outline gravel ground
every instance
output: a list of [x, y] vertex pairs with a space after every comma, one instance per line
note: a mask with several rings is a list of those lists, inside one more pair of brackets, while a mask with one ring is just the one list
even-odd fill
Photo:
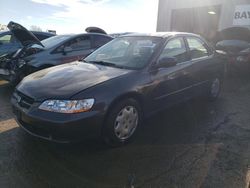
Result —
[[13, 118], [9, 101], [13, 88], [4, 82], [0, 80], [0, 187], [19, 187], [23, 188], [36, 187], [90, 187], [111, 188], [115, 187], [128, 188], [136, 187], [144, 188], [211, 187], [240, 188], [249, 187], [250, 177], [250, 149], [249, 145], [250, 137], [250, 77], [240, 73], [240, 77], [226, 78], [222, 96], [214, 103], [198, 100], [192, 101], [174, 107], [146, 120], [136, 140], [129, 145], [119, 148], [107, 148], [98, 140], [90, 140], [75, 144], [61, 145], [47, 142], [31, 137], [20, 129]]

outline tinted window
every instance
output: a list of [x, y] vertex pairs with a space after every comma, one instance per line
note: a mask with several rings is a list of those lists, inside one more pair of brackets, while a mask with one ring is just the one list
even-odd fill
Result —
[[191, 58], [193, 59], [202, 58], [200, 57], [205, 57], [209, 56], [209, 54], [208, 50], [205, 45], [205, 43], [201, 40], [197, 38], [193, 37], [188, 37], [187, 40], [190, 50]]
[[65, 47], [71, 47], [73, 51], [74, 50], [82, 50], [91, 49], [91, 45], [90, 38], [89, 36], [80, 36], [82, 37], [78, 37], [72, 40], [65, 44]]
[[177, 38], [170, 40], [165, 47], [161, 55], [160, 56], [160, 60], [161, 58], [170, 57], [174, 57], [176, 58], [178, 63], [184, 62], [188, 60], [187, 56], [187, 52], [183, 38]]
[[91, 36], [93, 37], [93, 47], [96, 48], [100, 47], [112, 40], [111, 38], [104, 36], [96, 35]]
[[[62, 42], [70, 38], [72, 36], [68, 35], [60, 35], [52, 37], [46, 39], [40, 42], [46, 47], [44, 48], [50, 48], [55, 46], [56, 45], [57, 45]], [[32, 45], [35, 47], [40, 47], [40, 45]]]

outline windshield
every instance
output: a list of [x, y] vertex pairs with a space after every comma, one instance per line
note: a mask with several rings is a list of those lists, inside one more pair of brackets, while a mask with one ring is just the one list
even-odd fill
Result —
[[[50, 48], [62, 42], [63, 41], [64, 41], [70, 38], [72, 36], [70, 35], [59, 35], [57, 36], [51, 37], [41, 41], [41, 42], [44, 46], [46, 48]], [[34, 47], [38, 48], [37, 47], [41, 48], [41, 46], [39, 45], [35, 45], [37, 44], [33, 45], [32, 47]]]
[[93, 53], [85, 59], [85, 61], [90, 62], [98, 63], [99, 62], [103, 62], [107, 63], [104, 65], [112, 64], [118, 66], [116, 67], [121, 67], [131, 69], [140, 69], [144, 67], [150, 60], [162, 40], [162, 38], [156, 37], [122, 37], [116, 39], [112, 41]]

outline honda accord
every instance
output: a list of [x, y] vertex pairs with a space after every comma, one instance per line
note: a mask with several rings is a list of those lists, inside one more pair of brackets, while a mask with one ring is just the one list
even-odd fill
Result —
[[194, 34], [169, 32], [171, 33], [139, 34], [135, 34], [119, 37], [108, 43], [83, 60], [42, 70], [25, 77], [17, 87], [11, 99], [14, 112], [18, 123], [27, 132], [34, 136], [49, 140], [63, 143], [79, 139], [100, 136], [110, 145], [121, 145], [133, 139], [144, 118], [178, 103], [182, 102], [201, 95], [213, 100], [217, 98], [220, 92], [224, 70], [224, 61], [207, 43], [204, 39]]

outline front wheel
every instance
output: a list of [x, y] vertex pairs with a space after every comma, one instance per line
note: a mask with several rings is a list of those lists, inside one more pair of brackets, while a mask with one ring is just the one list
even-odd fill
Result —
[[132, 139], [137, 131], [142, 119], [142, 114], [141, 109], [137, 101], [133, 99], [128, 99], [120, 102], [113, 106], [109, 113], [108, 114], [103, 130], [103, 137], [106, 144], [113, 146], [117, 146], [122, 145], [132, 140]]

